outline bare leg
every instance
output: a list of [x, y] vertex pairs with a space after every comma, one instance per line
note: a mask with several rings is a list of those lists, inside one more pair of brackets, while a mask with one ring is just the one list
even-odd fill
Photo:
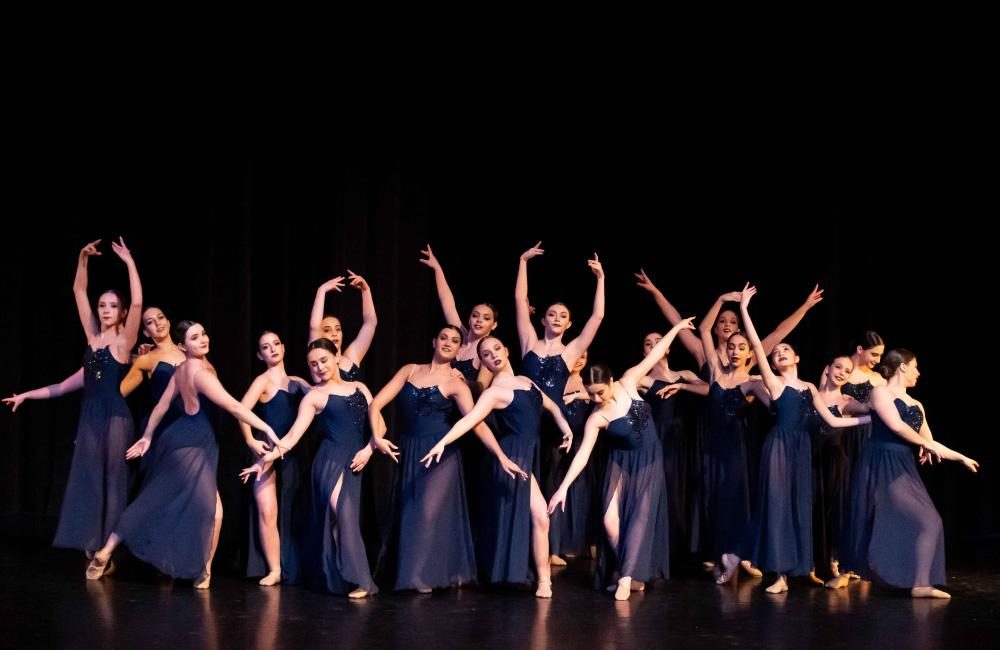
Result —
[[740, 559], [737, 555], [730, 553], [723, 554], [721, 559], [723, 570], [716, 579], [716, 583], [721, 585], [729, 582], [735, 574], [741, 563]]
[[202, 575], [200, 579], [195, 582], [193, 586], [197, 589], [209, 589], [211, 581], [211, 567], [217, 547], [222, 524], [223, 514], [221, 499], [217, 491], [216, 496], [216, 506], [212, 542], [209, 557]]
[[552, 590], [549, 547], [548, 539], [549, 519], [547, 512], [547, 505], [534, 476], [531, 476], [530, 499], [530, 507], [532, 522], [532, 537], [533, 555], [538, 576], [538, 584], [535, 596], [541, 598], [552, 598]]
[[268, 471], [266, 478], [254, 484], [254, 494], [258, 509], [258, 529], [261, 543], [268, 566], [269, 573], [260, 580], [259, 585], [270, 586], [280, 583], [281, 579], [280, 552], [280, 538], [277, 524], [278, 516], [277, 483], [275, 471], [273, 465]]

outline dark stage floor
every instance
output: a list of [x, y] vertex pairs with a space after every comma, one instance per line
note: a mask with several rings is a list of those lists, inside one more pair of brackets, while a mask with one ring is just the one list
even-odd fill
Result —
[[1000, 571], [977, 572], [966, 569], [949, 571], [951, 601], [917, 600], [855, 581], [847, 590], [832, 591], [793, 582], [789, 595], [771, 596], [759, 589], [760, 580], [745, 579], [736, 586], [718, 587], [700, 575], [663, 582], [622, 604], [589, 588], [588, 563], [582, 562], [557, 573], [553, 601], [536, 600], [530, 592], [461, 589], [423, 596], [410, 593], [384, 594], [358, 603], [293, 587], [260, 588], [253, 582], [217, 575], [210, 592], [194, 591], [188, 582], [163, 579], [134, 564], [97, 583], [84, 580], [82, 558], [75, 553], [39, 548], [0, 551], [0, 572], [4, 577], [0, 591], [0, 646], [96, 648], [127, 647], [174, 648], [439, 647], [516, 648], [573, 647], [582, 648], [667, 646], [876, 647], [891, 650], [928, 647], [971, 648], [998, 646], [1000, 634]]

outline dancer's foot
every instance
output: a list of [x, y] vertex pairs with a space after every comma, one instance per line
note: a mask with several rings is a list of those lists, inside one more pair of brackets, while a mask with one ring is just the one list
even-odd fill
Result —
[[557, 566], [562, 567], [567, 566], [567, 562], [562, 558], [558, 555], [554, 554], [550, 556], [550, 566]]
[[433, 588], [418, 588], [414, 590], [419, 594], [431, 594], [433, 590], [431, 589]]
[[831, 560], [830, 565], [830, 570], [832, 577], [836, 577], [840, 575], [839, 568], [839, 562], [836, 560]]
[[811, 570], [808, 576], [810, 581], [813, 583], [821, 586], [825, 584], [823, 580], [816, 575], [815, 570]]
[[740, 565], [746, 573], [753, 577], [758, 578], [762, 577], [763, 573], [756, 567], [753, 566], [749, 560], [742, 560]]
[[97, 580], [104, 576], [110, 563], [110, 554], [104, 554], [96, 552], [87, 567], [85, 574], [87, 580]]
[[914, 598], [926, 598], [949, 599], [951, 598], [950, 594], [932, 587], [916, 587], [911, 589], [911, 596]]
[[537, 587], [535, 594], [536, 597], [546, 599], [552, 598], [553, 592], [551, 579], [547, 580], [538, 580]]
[[716, 584], [722, 585], [727, 583], [732, 579], [740, 565], [739, 557], [732, 554], [726, 553], [722, 557], [723, 570], [716, 579]]
[[206, 568], [198, 579], [193, 583], [193, 588], [201, 590], [209, 589], [211, 582], [211, 574], [210, 570]]
[[619, 579], [615, 592], [614, 597], [616, 601], [624, 601], [628, 600], [630, 596], [632, 579], [629, 577], [624, 577]]
[[766, 588], [765, 592], [772, 594], [780, 594], [788, 591], [787, 578], [783, 575], [779, 575], [778, 579], [773, 584]]
[[850, 579], [848, 574], [842, 573], [837, 576], [828, 580], [825, 584], [826, 588], [837, 589], [847, 587]]
[[281, 581], [281, 570], [271, 571], [265, 576], [259, 580], [259, 585], [264, 586], [273, 586], [279, 584]]
[[350, 592], [347, 597], [350, 599], [361, 599], [365, 598], [369, 595], [369, 591], [359, 588]]

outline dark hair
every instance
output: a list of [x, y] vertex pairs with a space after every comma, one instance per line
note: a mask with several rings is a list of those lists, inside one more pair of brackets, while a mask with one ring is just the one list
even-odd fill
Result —
[[872, 330], [866, 330], [859, 338], [854, 340], [851, 345], [852, 354], [854, 354], [859, 346], [864, 350], [871, 349], [881, 345], [881, 347], [885, 345], [884, 341], [878, 333]]
[[196, 321], [188, 320], [180, 320], [174, 328], [173, 331], [174, 340], [184, 342], [186, 336], [186, 332], [193, 326], [198, 323]]
[[572, 311], [565, 302], [560, 300], [549, 303], [542, 315], [544, 317], [548, 310], [552, 307], [556, 305], [561, 305], [566, 308], [570, 318], [572, 318]]
[[[499, 313], [496, 307], [492, 303], [486, 302], [480, 302], [473, 306], [473, 310], [477, 306], [481, 305], [487, 307], [492, 311], [493, 315], [494, 321], [497, 321]], [[471, 310], [470, 311], [470, 318], [471, 316]]]
[[463, 334], [461, 328], [457, 326], [451, 324], [445, 323], [438, 327], [435, 332], [434, 337], [435, 339], [443, 330], [447, 329], [455, 331], [459, 335], [460, 341], [463, 337]]
[[610, 384], [612, 377], [609, 367], [604, 363], [588, 365], [585, 369], [582, 374], [584, 385], [605, 384]]
[[327, 351], [338, 357], [339, 355], [339, 350], [335, 344], [327, 339], [323, 338], [312, 340], [307, 346], [307, 353], [315, 349], [322, 349]]
[[915, 354], [908, 350], [900, 348], [890, 351], [882, 357], [881, 362], [875, 369], [887, 380], [896, 374], [901, 364], [912, 362], [915, 358]]

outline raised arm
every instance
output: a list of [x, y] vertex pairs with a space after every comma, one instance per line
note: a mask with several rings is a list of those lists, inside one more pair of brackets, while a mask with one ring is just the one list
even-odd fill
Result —
[[781, 322], [762, 342], [766, 354], [770, 354], [774, 347], [788, 336], [796, 327], [805, 315], [807, 311], [820, 302], [821, 302], [823, 291], [817, 284], [811, 292], [804, 303], [790, 315]]
[[685, 330], [693, 330], [693, 316], [678, 321], [666, 335], [662, 337], [647, 355], [636, 365], [624, 372], [621, 379], [628, 384], [637, 387], [641, 379], [645, 377], [665, 354], [669, 347], [680, 331]]
[[753, 325], [748, 309], [749, 302], [756, 292], [756, 288], [751, 286], [747, 283], [741, 293], [740, 308], [744, 326], [747, 336], [759, 362], [760, 373], [766, 387], [772, 398], [777, 399], [785, 387], [784, 383], [776, 377], [767, 360], [767, 355]]
[[515, 289], [515, 316], [521, 353], [521, 357], [527, 354], [538, 340], [536, 331], [531, 321], [530, 306], [528, 295], [528, 285], [527, 266], [528, 260], [545, 253], [540, 247], [542, 242], [538, 241], [534, 246], [523, 253], [520, 257]]
[[112, 242], [113, 252], [125, 263], [128, 270], [130, 290], [130, 304], [124, 325], [125, 354], [126, 358], [129, 352], [136, 344], [141, 321], [143, 296], [141, 283], [135, 262], [122, 237], [120, 237], [118, 242]]
[[717, 319], [722, 306], [726, 301], [739, 300], [739, 291], [720, 295], [710, 308], [698, 327], [699, 336], [702, 342], [705, 361], [710, 371], [710, 381], [714, 381], [721, 373], [722, 368], [718, 356], [715, 343], [712, 337], [712, 329]]
[[352, 361], [355, 365], [360, 366], [372, 343], [377, 326], [377, 316], [370, 286], [363, 278], [348, 269], [350, 285], [361, 291], [363, 323], [356, 337], [346, 348], [343, 355]]
[[88, 342], [91, 336], [99, 334], [100, 330], [99, 324], [93, 313], [87, 293], [88, 283], [88, 267], [89, 257], [102, 255], [97, 249], [100, 239], [86, 244], [80, 251], [76, 273], [73, 286], [74, 295], [77, 306], [79, 318]]
[[588, 265], [596, 277], [597, 281], [592, 314], [578, 336], [565, 346], [562, 356], [567, 366], [571, 367], [576, 361], [590, 346], [602, 322], [605, 312], [605, 278], [602, 266], [596, 252], [593, 259], [588, 261]]
[[606, 422], [603, 417], [597, 413], [593, 413], [588, 418], [585, 424], [583, 438], [562, 482], [549, 501], [547, 511], [549, 515], [553, 514], [558, 506], [565, 512], [565, 503], [569, 487], [586, 466], [598, 437], [600, 428], [603, 428], [601, 423]]
[[26, 400], [44, 400], [63, 395], [67, 393], [82, 389], [84, 384], [84, 369], [81, 367], [73, 374], [65, 379], [61, 382], [44, 387], [35, 389], [19, 394], [15, 393], [11, 397], [3, 398], [3, 402], [11, 406], [13, 413]]
[[195, 389], [239, 420], [263, 432], [273, 441], [277, 444], [280, 442], [273, 428], [229, 394], [221, 384], [212, 370], [204, 369], [195, 372], [193, 380]]
[[325, 308], [326, 296], [329, 291], [334, 291], [341, 292], [344, 282], [344, 276], [337, 276], [320, 285], [317, 290], [310, 316], [309, 325], [309, 342], [321, 338], [322, 330], [321, 323], [325, 313]]
[[427, 258], [418, 260], [423, 264], [431, 268], [434, 272], [436, 289], [446, 323], [459, 327], [461, 332], [465, 331], [453, 294], [447, 282], [443, 269], [428, 243], [425, 249], [420, 251]]
[[[671, 325], [675, 325], [682, 320], [680, 313], [666, 298], [650, 279], [644, 270], [640, 269], [640, 273], [635, 273], [637, 285], [650, 293], [661, 312]], [[682, 344], [695, 359], [698, 367], [704, 365], [706, 357], [700, 338], [692, 332], [685, 329], [680, 332], [678, 336]]]

